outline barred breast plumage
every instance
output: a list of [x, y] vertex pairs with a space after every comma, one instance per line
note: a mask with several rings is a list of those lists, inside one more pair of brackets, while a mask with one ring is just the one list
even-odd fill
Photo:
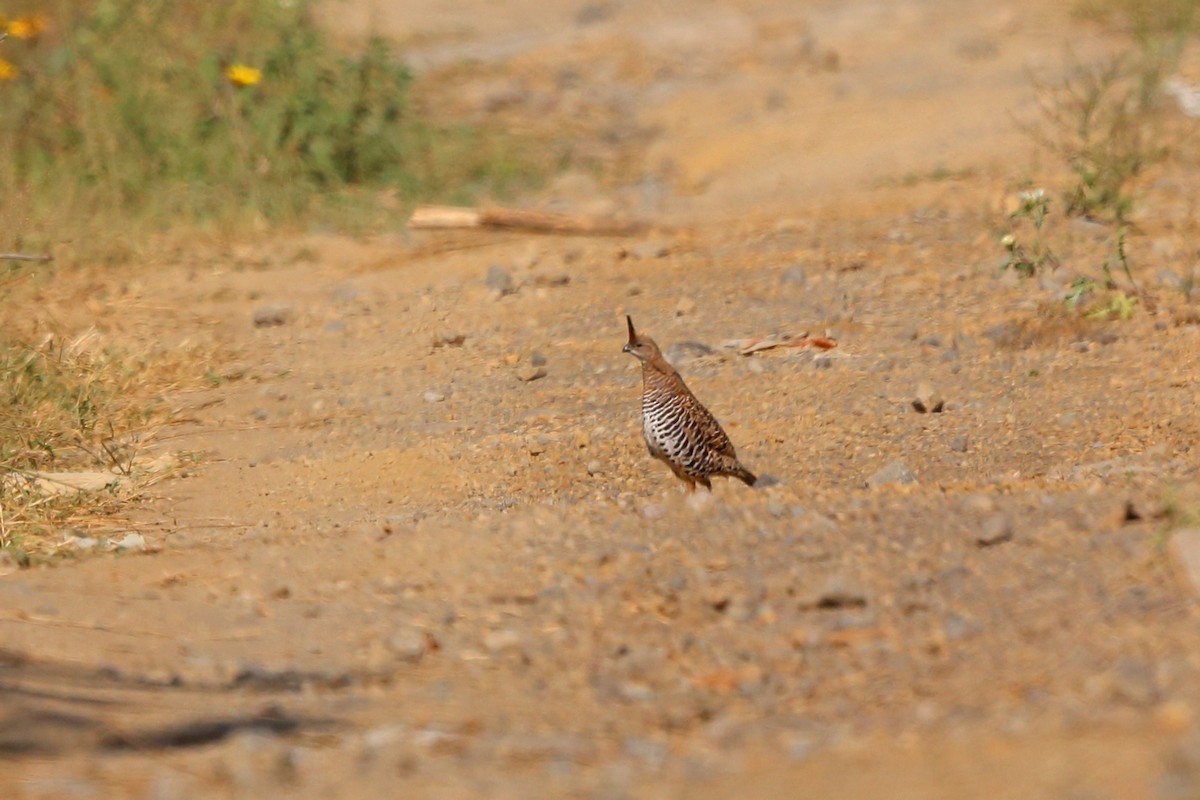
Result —
[[689, 389], [678, 373], [663, 357], [654, 341], [635, 333], [631, 319], [627, 317], [630, 339], [624, 349], [641, 361], [643, 376], [642, 411], [644, 435], [650, 454], [668, 465], [676, 475], [688, 485], [690, 492], [699, 483], [710, 489], [712, 476], [734, 477], [753, 486], [757, 478], [740, 464], [733, 445], [714, 417]]

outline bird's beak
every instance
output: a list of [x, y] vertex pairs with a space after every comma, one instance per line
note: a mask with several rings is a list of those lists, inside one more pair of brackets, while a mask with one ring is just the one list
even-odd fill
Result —
[[632, 351], [632, 345], [628, 344], [627, 344], [623, 347], [622, 352], [627, 353], [631, 353]]

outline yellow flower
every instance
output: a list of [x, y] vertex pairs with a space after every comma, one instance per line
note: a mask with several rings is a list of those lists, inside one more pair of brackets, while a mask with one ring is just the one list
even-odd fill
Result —
[[46, 22], [44, 17], [40, 15], [29, 15], [14, 19], [7, 24], [7, 33], [14, 38], [18, 39], [31, 40], [38, 38], [46, 27]]
[[234, 85], [238, 87], [249, 87], [257, 85], [262, 79], [262, 70], [239, 63], [230, 66], [226, 69], [225, 74], [228, 80]]
[[0, 57], [0, 81], [6, 81], [15, 79], [19, 73], [17, 67], [10, 62]]

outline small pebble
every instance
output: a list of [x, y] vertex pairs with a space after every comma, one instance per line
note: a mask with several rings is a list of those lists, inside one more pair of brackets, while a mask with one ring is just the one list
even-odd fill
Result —
[[1002, 513], [997, 513], [987, 517], [973, 535], [975, 543], [980, 548], [990, 547], [1011, 540], [1013, 536], [1013, 529], [1008, 516]]
[[809, 591], [800, 593], [799, 607], [803, 609], [821, 609], [825, 610], [855, 608], [860, 608], [868, 605], [868, 594], [859, 582], [843, 574], [836, 573], [829, 576], [822, 587], [816, 592]]
[[268, 305], [256, 309], [253, 315], [253, 324], [257, 327], [272, 327], [285, 325], [292, 318], [293, 310], [289, 305]]
[[922, 382], [917, 386], [916, 395], [911, 404], [915, 411], [919, 413], [940, 413], [944, 410], [945, 402], [937, 392], [933, 385], [927, 382]]
[[499, 265], [494, 264], [488, 268], [486, 279], [486, 285], [493, 291], [501, 295], [511, 294], [514, 290], [512, 276], [505, 268]]
[[797, 264], [787, 268], [780, 274], [779, 282], [785, 285], [804, 286], [807, 282], [807, 273], [805, 269], [802, 265]]
[[548, 374], [545, 368], [540, 366], [535, 367], [530, 365], [518, 369], [516, 374], [518, 379], [523, 382], [532, 382], [544, 378]]
[[872, 475], [866, 482], [866, 488], [875, 489], [890, 485], [910, 485], [918, 483], [916, 476], [907, 465], [900, 461], [894, 461], [885, 466]]
[[402, 628], [391, 635], [387, 641], [387, 648], [400, 660], [410, 663], [418, 663], [426, 653], [428, 646], [424, 633], [410, 628]]
[[520, 648], [524, 640], [520, 633], [511, 629], [502, 629], [487, 633], [484, 637], [483, 644], [486, 650], [491, 653], [497, 653]]
[[132, 532], [128, 533], [119, 540], [115, 542], [115, 546], [118, 551], [127, 552], [141, 552], [146, 550], [146, 542], [143, 536], [137, 533]]

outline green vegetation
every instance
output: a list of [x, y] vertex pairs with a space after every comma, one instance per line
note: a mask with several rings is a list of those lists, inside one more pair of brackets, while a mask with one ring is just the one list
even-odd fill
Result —
[[[1137, 180], [1150, 165], [1170, 160], [1180, 150], [1181, 140], [1173, 135], [1163, 89], [1164, 81], [1176, 68], [1188, 37], [1200, 31], [1200, 0], [1085, 0], [1074, 7], [1079, 18], [1105, 25], [1130, 35], [1133, 44], [1127, 52], [1087, 64], [1070, 55], [1063, 79], [1051, 83], [1034, 76], [1040, 112], [1037, 121], [1024, 126], [1033, 139], [1068, 169], [1073, 178], [1061, 196], [1064, 215], [1081, 216], [1110, 227], [1112, 247], [1101, 263], [1092, 262], [1097, 276], [1080, 275], [1071, 282], [1062, 298], [1066, 309], [1088, 320], [1130, 319], [1144, 296], [1133, 275], [1127, 252], [1128, 235], [1138, 230], [1133, 220]], [[1048, 243], [1049, 233], [1044, 227], [1051, 203], [1044, 190], [1021, 193], [1019, 208], [1010, 215], [1008, 231], [1001, 240], [1008, 254], [1003, 266], [1029, 278], [1061, 262]]]
[[1163, 81], [1176, 67], [1188, 37], [1200, 31], [1200, 0], [1083, 0], [1075, 5], [1076, 16], [1122, 31], [1133, 38], [1133, 45], [1126, 53], [1087, 64], [1070, 55], [1066, 75], [1060, 81], [1046, 82], [1035, 76], [1034, 83], [1039, 95], [1040, 121], [1026, 128], [1035, 140], [1067, 165], [1076, 179], [1064, 195], [1065, 212], [1123, 225], [1128, 223], [1135, 201], [1130, 187], [1147, 166], [1167, 158], [1171, 152], [1162, 127]]
[[240, 222], [381, 221], [390, 208], [420, 199], [466, 199], [478, 191], [499, 191], [530, 178], [532, 170], [512, 137], [460, 126], [438, 127], [423, 120], [411, 101], [412, 78], [383, 40], [372, 40], [357, 54], [338, 52], [315, 22], [308, 2], [117, 0], [52, 0], [37, 4], [37, 14], [8, 21], [9, 37], [0, 44], [0, 151], [7, 153], [0, 165], [0, 246], [46, 246], [59, 240], [87, 241], [97, 247], [138, 230], [155, 230], [208, 222], [226, 226]]
[[[1033, 277], [1045, 269], [1058, 267], [1059, 262], [1045, 239], [1043, 228], [1049, 212], [1050, 201], [1043, 189], [1021, 192], [1019, 206], [1010, 216], [1011, 231], [1002, 238], [1001, 242], [1008, 254], [1002, 268], [1015, 270], [1022, 278]], [[1027, 224], [1032, 227], [1032, 233], [1027, 244], [1019, 238]]]
[[1168, 156], [1159, 127], [1158, 105], [1161, 99], [1161, 81], [1169, 63], [1162, 51], [1140, 50], [1136, 53], [1112, 58], [1090, 65], [1073, 62], [1065, 78], [1056, 85], [1038, 85], [1042, 124], [1029, 130], [1037, 141], [1066, 164], [1075, 176], [1075, 184], [1068, 189], [1064, 198], [1066, 213], [1125, 224], [1134, 207], [1129, 185], [1148, 166]]

